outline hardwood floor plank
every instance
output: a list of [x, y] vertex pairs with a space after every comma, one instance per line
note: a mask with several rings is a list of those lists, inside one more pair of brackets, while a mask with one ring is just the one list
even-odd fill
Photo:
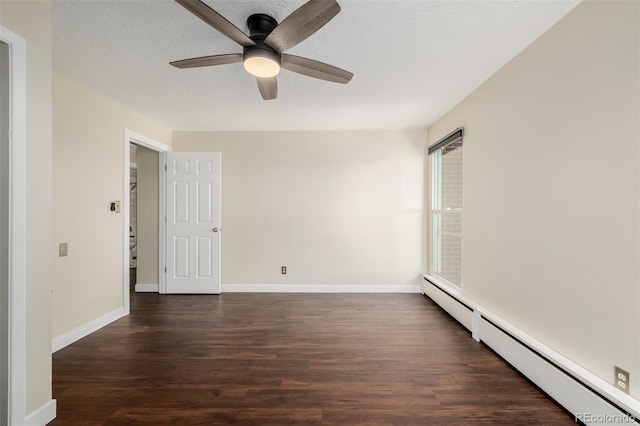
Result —
[[52, 425], [213, 425], [236, 424], [261, 425], [310, 424], [328, 425], [387, 424], [426, 425], [530, 424], [549, 425], [575, 424], [572, 419], [486, 347], [472, 340], [468, 332], [427, 298], [413, 294], [235, 294], [187, 296], [148, 294], [132, 294], [130, 315], [53, 354], [53, 397], [57, 399], [58, 415]]

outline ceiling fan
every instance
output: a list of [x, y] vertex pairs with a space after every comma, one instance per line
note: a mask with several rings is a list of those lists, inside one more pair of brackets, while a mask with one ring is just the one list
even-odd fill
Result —
[[169, 62], [173, 66], [179, 68], [193, 68], [243, 62], [245, 70], [250, 74], [256, 77], [259, 91], [264, 101], [277, 98], [277, 76], [281, 68], [314, 78], [345, 84], [349, 82], [353, 76], [351, 72], [311, 59], [283, 53], [307, 38], [317, 31], [332, 19], [341, 10], [336, 0], [310, 0], [292, 13], [279, 24], [271, 16], [264, 14], [253, 14], [246, 20], [251, 35], [248, 36], [217, 12], [200, 0], [174, 0], [179, 4], [218, 31], [243, 47], [243, 53], [236, 53], [206, 56]]

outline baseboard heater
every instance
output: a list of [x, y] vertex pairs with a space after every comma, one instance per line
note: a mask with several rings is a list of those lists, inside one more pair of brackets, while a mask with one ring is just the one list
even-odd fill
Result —
[[522, 339], [503, 325], [504, 321], [495, 318], [453, 291], [425, 277], [422, 286], [423, 294], [431, 299], [465, 327], [470, 330], [474, 339], [485, 344], [494, 351], [571, 414], [576, 422], [587, 425], [619, 425], [640, 424], [640, 416], [637, 411], [631, 408], [634, 400], [628, 405], [579, 376], [545, 353], [551, 352], [548, 348], [536, 348], [531, 339]]

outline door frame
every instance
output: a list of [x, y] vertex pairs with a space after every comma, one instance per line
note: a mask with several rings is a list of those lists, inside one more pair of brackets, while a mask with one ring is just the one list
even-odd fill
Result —
[[26, 40], [0, 24], [0, 39], [9, 46], [10, 74], [9, 88], [10, 94], [9, 120], [10, 124], [9, 137], [10, 158], [9, 185], [9, 294], [8, 302], [9, 312], [9, 339], [8, 360], [9, 366], [8, 389], [8, 424], [22, 424], [25, 418], [26, 364], [26, 295], [25, 291], [26, 279], [26, 177], [25, 173], [26, 165]]
[[171, 147], [155, 140], [126, 128], [124, 129], [123, 148], [124, 157], [123, 168], [123, 190], [122, 194], [123, 234], [123, 303], [125, 315], [130, 314], [130, 282], [129, 267], [130, 263], [129, 252], [130, 203], [129, 199], [130, 191], [130, 144], [132, 143], [150, 149], [159, 153], [159, 187], [158, 254], [159, 260], [158, 264], [159, 268], [158, 273], [160, 293], [164, 287], [165, 277], [164, 273], [165, 261], [164, 255], [165, 233], [164, 221], [165, 189], [166, 181], [162, 178], [164, 169], [165, 157], [166, 152], [172, 151]]

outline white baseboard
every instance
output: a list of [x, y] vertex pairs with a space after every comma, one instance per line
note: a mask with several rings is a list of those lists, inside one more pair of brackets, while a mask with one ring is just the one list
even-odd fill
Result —
[[274, 284], [222, 284], [221, 289], [222, 293], [241, 293], [245, 292], [256, 293], [420, 293], [420, 285], [328, 285]]
[[[429, 281], [424, 281], [422, 285], [423, 293], [431, 298], [456, 319], [461, 311], [472, 310], [471, 330], [474, 339], [483, 342], [518, 370], [569, 412], [578, 420], [587, 425], [631, 424], [640, 419], [640, 401], [622, 392], [592, 373], [586, 370], [477, 304], [455, 290], [438, 284], [429, 277]], [[461, 319], [468, 323], [467, 315]]]
[[149, 292], [158, 293], [159, 291], [159, 285], [157, 284], [149, 284], [141, 283], [139, 284], [135, 284], [135, 292]]
[[42, 426], [46, 425], [56, 417], [56, 401], [57, 400], [53, 399], [48, 402], [26, 417], [24, 421], [24, 426]]
[[126, 315], [124, 308], [122, 307], [86, 323], [81, 326], [53, 339], [52, 344], [52, 352], [54, 353], [61, 349], [78, 340], [119, 319]]

